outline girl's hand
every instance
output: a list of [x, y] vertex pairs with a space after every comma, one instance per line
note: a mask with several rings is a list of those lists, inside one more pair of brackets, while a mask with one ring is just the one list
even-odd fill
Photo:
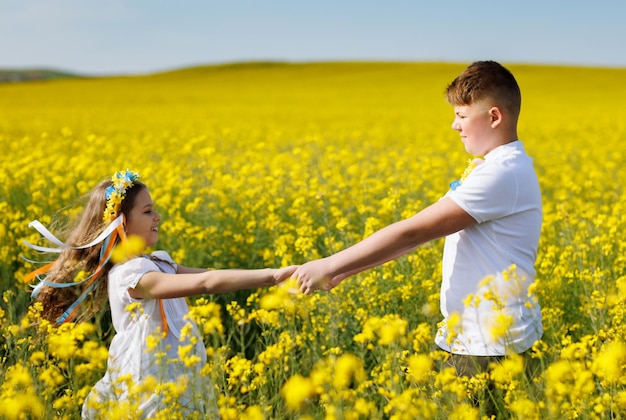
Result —
[[276, 284], [278, 284], [290, 278], [295, 271], [299, 267], [294, 265], [295, 266], [291, 266], [280, 268], [281, 269], [276, 269], [274, 274], [273, 276], [276, 282]]

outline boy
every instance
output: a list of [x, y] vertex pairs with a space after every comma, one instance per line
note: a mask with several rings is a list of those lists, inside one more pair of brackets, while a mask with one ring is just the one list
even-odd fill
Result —
[[309, 262], [299, 267], [293, 274], [302, 293], [309, 294], [318, 289], [330, 289], [349, 276], [399, 257], [434, 239], [445, 237], [441, 293], [441, 311], [444, 317], [435, 340], [440, 349], [451, 354], [448, 364], [456, 367], [458, 375], [471, 376], [485, 369], [490, 361], [512, 352], [523, 353], [543, 334], [539, 304], [528, 295], [528, 288], [534, 279], [534, 267], [542, 220], [541, 196], [537, 177], [531, 162], [516, 134], [521, 102], [519, 86], [510, 71], [492, 60], [472, 63], [447, 88], [447, 99], [456, 114], [451, 128], [459, 132], [466, 151], [472, 155], [485, 157], [461, 183], [457, 182], [443, 198], [412, 217], [387, 226], [360, 242], [329, 257]]

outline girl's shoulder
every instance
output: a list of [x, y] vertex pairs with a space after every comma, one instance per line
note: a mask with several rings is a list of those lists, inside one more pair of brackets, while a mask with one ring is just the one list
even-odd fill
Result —
[[147, 256], [143, 256], [145, 257], [154, 260], [159, 260], [165, 262], [169, 264], [175, 264], [173, 260], [167, 251], [163, 250], [158, 250]]
[[176, 273], [177, 269], [177, 265], [166, 251], [160, 250], [161, 251], [156, 251], [146, 257], [151, 261], [158, 266], [161, 271], [172, 274]]
[[139, 280], [145, 273], [153, 271], [159, 271], [170, 274], [176, 274], [177, 266], [166, 251], [157, 251], [149, 255], [143, 255], [135, 257], [124, 262], [114, 265], [109, 272], [108, 277], [112, 284], [120, 285], [124, 290], [128, 288], [134, 288]]
[[[156, 251], [148, 255], [140, 255], [120, 263], [115, 264], [112, 268], [110, 273], [113, 274], [117, 272], [122, 272], [126, 273], [131, 272], [141, 272], [154, 271], [155, 268], [161, 271], [170, 271], [171, 269], [176, 270], [177, 266], [166, 251]], [[163, 269], [164, 266], [170, 269]]]

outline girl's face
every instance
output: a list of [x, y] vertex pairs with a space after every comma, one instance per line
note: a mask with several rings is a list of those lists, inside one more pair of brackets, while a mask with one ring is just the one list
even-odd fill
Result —
[[148, 247], [156, 244], [158, 239], [158, 224], [160, 220], [160, 215], [156, 212], [150, 195], [146, 187], [137, 194], [134, 205], [128, 215], [126, 223], [126, 232], [127, 236], [134, 235], [144, 239], [146, 247]]

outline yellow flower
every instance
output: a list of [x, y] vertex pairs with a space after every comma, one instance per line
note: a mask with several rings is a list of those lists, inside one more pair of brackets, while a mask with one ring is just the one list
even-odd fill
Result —
[[460, 314], [456, 312], [451, 312], [446, 321], [447, 336], [446, 340], [446, 344], [451, 345], [459, 334], [460, 334], [462, 330], [461, 325], [462, 319]]
[[184, 363], [185, 367], [189, 368], [195, 366], [199, 364], [201, 360], [198, 355], [191, 353], [195, 349], [195, 345], [191, 344], [186, 345], [178, 347], [178, 358]]
[[453, 410], [450, 414], [449, 420], [479, 420], [479, 412], [477, 408], [471, 405], [467, 404], [458, 404]]
[[626, 410], [626, 390], [621, 390], [616, 394], [615, 399], [615, 401], [620, 409], [622, 411]]
[[496, 341], [508, 338], [510, 338], [509, 335], [510, 328], [513, 323], [513, 317], [505, 314], [502, 310], [499, 310], [494, 318], [491, 323], [489, 330], [492, 340]]
[[54, 356], [62, 360], [69, 360], [75, 355], [78, 349], [78, 344], [75, 336], [69, 331], [53, 334], [48, 337], [48, 344], [50, 353]]
[[281, 394], [283, 397], [288, 408], [293, 411], [300, 411], [308, 399], [312, 398], [315, 394], [315, 389], [311, 379], [303, 377], [302, 375], [296, 374], [288, 379], [281, 389]]
[[405, 336], [408, 324], [406, 320], [398, 318], [392, 317], [394, 318], [387, 318], [385, 322], [380, 327], [379, 333], [380, 339], [378, 340], [378, 344], [383, 345], [387, 345], [392, 343], [396, 341], [397, 339]]
[[362, 382], [366, 379], [366, 374], [361, 360], [353, 354], [347, 353], [349, 354], [344, 354], [338, 358], [335, 364], [335, 371], [333, 377], [333, 384], [336, 389], [343, 389], [353, 385], [355, 386]]
[[430, 356], [425, 354], [414, 354], [409, 357], [408, 362], [408, 368], [407, 377], [413, 382], [419, 383], [424, 381], [429, 378], [433, 370], [433, 364], [432, 360]]
[[424, 419], [435, 418], [437, 411], [437, 404], [433, 401], [429, 399], [420, 397], [418, 389], [410, 388], [397, 395], [390, 396], [388, 404], [384, 407], [384, 411], [387, 415], [389, 419], [396, 420]]
[[111, 257], [111, 261], [117, 264], [122, 263], [137, 256], [139, 256], [144, 252], [146, 244], [145, 241], [142, 237], [135, 235], [130, 235], [125, 242], [123, 241], [116, 245], [112, 252]]
[[37, 366], [42, 364], [42, 363], [45, 359], [45, 353], [42, 351], [35, 351], [30, 355], [29, 360], [32, 365]]
[[407, 321], [394, 314], [390, 314], [382, 317], [377, 317], [375, 316], [367, 319], [364, 324], [362, 332], [354, 336], [354, 341], [358, 343], [365, 343], [373, 340], [378, 336], [378, 345], [390, 345], [399, 339], [404, 338], [408, 325]]
[[55, 399], [52, 405], [54, 409], [59, 410], [67, 409], [71, 407], [73, 403], [73, 399], [71, 395], [68, 393], [66, 393]]
[[363, 326], [362, 332], [354, 336], [354, 341], [358, 343], [364, 343], [375, 339], [375, 332], [379, 325], [382, 320], [378, 317], [372, 317], [367, 320]]
[[37, 418], [42, 418], [44, 414], [44, 406], [40, 399], [35, 392], [33, 379], [29, 371], [20, 363], [6, 367], [4, 381], [0, 386], [0, 417], [11, 420], [19, 420], [30, 417]]
[[460, 180], [462, 183], [476, 167], [480, 164], [484, 162], [484, 160], [480, 158], [471, 158], [469, 159], [468, 160], [467, 167], [465, 168]]
[[431, 347], [433, 340], [431, 330], [431, 326], [429, 323], [421, 322], [413, 331], [413, 350], [417, 352], [421, 351], [424, 346], [428, 346]]
[[268, 293], [261, 297], [260, 303], [260, 307], [265, 310], [287, 309], [288, 313], [289, 312], [293, 311], [295, 305], [289, 297], [288, 293], [280, 292], [281, 288], [276, 288], [277, 291]]
[[247, 388], [251, 381], [251, 377], [254, 371], [252, 362], [246, 358], [235, 355], [226, 362], [226, 366], [228, 375], [227, 381], [229, 390], [240, 389], [243, 387]]
[[509, 384], [520, 375], [524, 372], [524, 358], [518, 354], [511, 354], [498, 363], [494, 363], [490, 372], [490, 376], [497, 384]]
[[198, 298], [194, 304], [190, 306], [188, 314], [185, 315], [185, 319], [191, 319], [201, 328], [204, 334], [214, 334], [212, 333], [220, 334], [224, 332], [224, 327], [221, 318], [221, 307], [217, 302], [212, 302], [205, 298]]
[[242, 308], [238, 302], [233, 301], [225, 306], [228, 312], [228, 313], [239, 326], [243, 325], [247, 322], [245, 309]]
[[624, 375], [626, 367], [626, 344], [621, 341], [613, 341], [603, 347], [592, 363], [592, 371], [599, 377], [608, 384], [614, 384], [619, 382], [624, 383]]
[[246, 409], [242, 414], [242, 418], [244, 418], [248, 420], [265, 420], [265, 416], [264, 416], [262, 408], [257, 405], [253, 405], [246, 408]]
[[82, 281], [87, 277], [89, 273], [85, 271], [81, 270], [75, 275], [75, 276], [73, 281], [77, 283]]
[[57, 366], [51, 365], [41, 372], [38, 379], [42, 381], [46, 386], [50, 388], [54, 388], [61, 384], [65, 382], [65, 378]]
[[533, 420], [541, 420], [540, 412], [540, 408], [538, 404], [525, 397], [518, 397], [509, 403], [509, 408], [512, 413], [516, 415], [516, 418], [522, 419]]

